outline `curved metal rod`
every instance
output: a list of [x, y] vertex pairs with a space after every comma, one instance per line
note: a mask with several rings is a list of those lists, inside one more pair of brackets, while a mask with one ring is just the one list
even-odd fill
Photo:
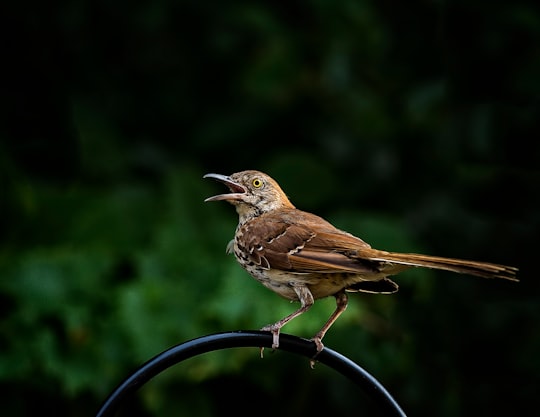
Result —
[[[272, 347], [272, 336], [271, 332], [255, 331], [235, 331], [208, 335], [179, 344], [159, 354], [141, 366], [114, 390], [103, 404], [96, 417], [111, 417], [118, 409], [122, 401], [152, 378], [171, 366], [189, 358], [212, 351], [241, 347]], [[406, 416], [402, 409], [384, 387], [370, 374], [351, 360], [328, 348], [324, 348], [317, 356], [316, 360], [334, 369], [361, 387], [375, 402], [387, 416]], [[280, 344], [279, 349], [311, 358], [316, 354], [316, 347], [311, 341], [287, 334], [280, 334]]]

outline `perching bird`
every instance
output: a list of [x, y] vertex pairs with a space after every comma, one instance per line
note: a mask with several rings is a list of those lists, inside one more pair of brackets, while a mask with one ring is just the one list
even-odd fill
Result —
[[313, 339], [319, 353], [323, 348], [322, 339], [331, 326], [346, 308], [348, 301], [347, 292], [362, 292], [388, 294], [396, 292], [399, 286], [387, 277], [412, 267], [421, 267], [444, 270], [487, 278], [500, 278], [516, 281], [517, 268], [497, 264], [417, 254], [389, 252], [373, 248], [361, 239], [337, 228], [319, 216], [296, 209], [275, 180], [260, 171], [248, 170], [227, 176], [218, 174], [206, 174], [203, 178], [212, 178], [225, 184], [231, 192], [207, 198], [205, 201], [225, 200], [234, 205], [239, 216], [239, 221], [234, 237], [227, 246], [227, 253], [233, 253], [242, 267], [263, 285], [285, 298], [300, 302], [300, 308], [275, 323], [261, 329], [273, 333], [273, 349], [278, 348], [280, 329], [291, 320], [305, 312], [311, 307], [316, 299], [332, 296], [336, 298], [336, 309]]

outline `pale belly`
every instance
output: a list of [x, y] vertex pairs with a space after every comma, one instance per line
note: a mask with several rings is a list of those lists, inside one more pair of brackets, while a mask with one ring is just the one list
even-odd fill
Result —
[[298, 301], [298, 296], [295, 287], [307, 287], [310, 291], [314, 299], [318, 299], [332, 296], [341, 291], [357, 283], [364, 281], [376, 281], [385, 278], [388, 274], [370, 271], [368, 276], [362, 276], [361, 274], [345, 273], [302, 273], [265, 268], [260, 265], [253, 262], [248, 258], [242, 259], [243, 253], [238, 248], [235, 241], [233, 239], [226, 248], [228, 253], [233, 252], [238, 262], [249, 274], [266, 287], [283, 297], [289, 300]]
[[[324, 274], [295, 273], [275, 270], [263, 270], [252, 267], [246, 267], [247, 272], [263, 285], [286, 299], [297, 301], [298, 297], [294, 287], [298, 287], [303, 286], [308, 288], [312, 294], [314, 299], [319, 299], [331, 296], [348, 287], [365, 279], [358, 275], [342, 273]], [[370, 276], [369, 280], [376, 280], [385, 277], [381, 273], [381, 277]]]

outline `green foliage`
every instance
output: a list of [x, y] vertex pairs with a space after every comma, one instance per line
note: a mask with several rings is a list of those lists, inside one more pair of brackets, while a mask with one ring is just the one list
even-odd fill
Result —
[[[10, 4], [9, 15], [16, 24], [4, 38], [17, 41], [5, 54], [8, 85], [3, 91], [3, 122], [0, 128], [0, 397], [5, 415], [93, 415], [108, 393], [141, 363], [175, 344], [213, 332], [259, 328], [286, 315], [297, 307], [263, 288], [224, 253], [237, 221], [233, 208], [224, 203], [203, 203], [220, 185], [201, 179], [206, 172], [230, 173], [245, 169], [260, 169], [276, 177], [297, 207], [318, 213], [378, 248], [494, 261], [520, 267], [521, 284], [478, 280], [439, 272], [410, 270], [396, 278], [401, 290], [396, 296], [351, 295], [349, 308], [327, 335], [324, 343], [359, 363], [379, 378], [411, 416], [514, 415], [533, 406], [540, 382], [538, 281], [534, 276], [539, 225], [538, 108], [540, 58], [537, 52], [539, 13], [528, 3], [387, 3], [359, 1], [292, 3], [195, 2], [109, 3], [84, 1], [67, 4]], [[146, 385], [122, 413], [129, 415], [241, 415], [378, 414], [352, 384], [319, 365], [312, 371], [307, 362], [278, 351], [260, 360], [257, 348], [208, 353], [171, 369]], [[325, 299], [285, 327], [284, 332], [311, 338], [334, 309], [334, 299]]]

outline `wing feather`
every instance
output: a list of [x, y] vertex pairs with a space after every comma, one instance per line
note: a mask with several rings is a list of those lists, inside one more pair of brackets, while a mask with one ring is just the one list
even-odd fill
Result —
[[[292, 223], [285, 217], [269, 216], [263, 221], [249, 222], [242, 226], [240, 230], [246, 245], [246, 251], [254, 263], [266, 267], [292, 271], [300, 271], [304, 273], [363, 273], [376, 271], [380, 262], [361, 259], [354, 256], [359, 247], [370, 248], [368, 244], [358, 238], [334, 228], [330, 224], [321, 231], [309, 228], [309, 222]], [[321, 219], [318, 224], [319, 228], [322, 222], [327, 223]]]

